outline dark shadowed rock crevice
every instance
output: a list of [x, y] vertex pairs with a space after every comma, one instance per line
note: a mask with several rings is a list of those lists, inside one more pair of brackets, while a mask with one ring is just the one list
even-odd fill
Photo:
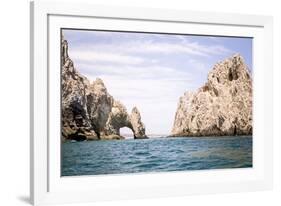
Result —
[[121, 102], [116, 100], [109, 94], [105, 85], [102, 79], [98, 78], [91, 83], [87, 78], [82, 75], [75, 69], [73, 61], [69, 58], [68, 51], [68, 44], [66, 40], [62, 39], [61, 59], [62, 65], [62, 89], [61, 93], [62, 103], [62, 139], [65, 140], [67, 139], [80, 141], [87, 140], [112, 139], [123, 139], [124, 137], [120, 136], [120, 128], [125, 127], [130, 128], [133, 132], [135, 139], [143, 138], [147, 138], [145, 132], [145, 127], [141, 120], [141, 116], [139, 111], [135, 106], [129, 115], [126, 108]]
[[204, 136], [241, 135], [252, 135], [252, 83], [251, 76], [243, 59], [239, 54], [237, 54], [215, 65], [213, 69], [209, 72], [207, 82], [205, 85], [194, 92], [186, 92], [179, 100], [172, 130], [172, 136]]

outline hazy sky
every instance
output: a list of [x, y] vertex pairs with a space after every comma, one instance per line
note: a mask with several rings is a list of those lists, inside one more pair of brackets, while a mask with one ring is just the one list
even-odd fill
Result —
[[171, 131], [179, 97], [183, 95], [185, 91], [191, 90], [195, 90], [203, 85], [206, 81], [208, 72], [212, 68], [214, 64], [236, 53], [240, 53], [244, 58], [250, 70], [252, 69], [252, 38], [246, 38], [221, 37], [205, 36], [179, 35], [156, 34], [123, 32], [84, 31], [81, 30], [63, 30], [63, 34], [69, 45], [69, 56], [74, 62], [75, 68], [82, 74], [92, 81], [98, 77], [103, 80], [109, 92], [115, 99], [119, 100], [126, 106], [129, 114], [133, 106], [137, 106], [141, 113], [142, 119], [146, 127], [147, 134], [169, 134]]

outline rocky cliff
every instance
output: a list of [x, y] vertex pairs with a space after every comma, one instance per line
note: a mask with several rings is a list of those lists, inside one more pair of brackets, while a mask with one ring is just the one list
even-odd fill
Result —
[[251, 76], [243, 59], [239, 54], [237, 54], [215, 65], [213, 69], [209, 72], [206, 84], [194, 92], [186, 92], [179, 100], [178, 107], [175, 115], [174, 124], [172, 130], [172, 136], [209, 136], [213, 135], [217, 136], [226, 135], [248, 135], [252, 134], [252, 83]]
[[120, 102], [114, 99], [108, 92], [102, 80], [98, 78], [93, 82], [91, 84], [88, 79], [79, 73], [75, 68], [73, 62], [68, 55], [68, 44], [63, 38], [61, 48], [62, 76], [62, 139], [85, 140], [114, 139], [123, 139], [119, 131], [121, 127], [128, 127], [133, 131], [135, 139], [143, 138], [147, 138], [145, 132], [145, 127], [141, 120], [141, 116], [140, 113], [136, 107], [133, 108], [131, 114], [128, 114], [125, 106]]

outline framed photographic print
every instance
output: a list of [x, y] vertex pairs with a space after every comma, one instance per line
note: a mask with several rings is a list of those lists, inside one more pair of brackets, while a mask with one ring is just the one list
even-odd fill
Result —
[[227, 192], [236, 192], [271, 189], [272, 185], [272, 119], [273, 111], [272, 78], [273, 74], [272, 61], [272, 18], [265, 16], [241, 15], [154, 9], [127, 8], [75, 3], [53, 3], [46, 1], [31, 2], [31, 83], [31, 198], [34, 205], [42, 204], [127, 199]]

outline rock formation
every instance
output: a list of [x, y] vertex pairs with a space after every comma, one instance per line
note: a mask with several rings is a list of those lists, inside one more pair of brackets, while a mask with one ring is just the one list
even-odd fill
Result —
[[239, 54], [237, 54], [215, 65], [208, 75], [207, 83], [195, 92], [186, 92], [184, 96], [180, 97], [172, 131], [172, 136], [204, 136], [239, 135], [248, 135], [252, 134], [252, 83], [251, 76], [243, 59]]
[[64, 141], [66, 139], [81, 140], [118, 139], [123, 139], [119, 131], [121, 127], [128, 127], [133, 131], [135, 139], [143, 138], [147, 138], [145, 134], [145, 127], [141, 120], [140, 113], [136, 107], [132, 108], [132, 113], [129, 115], [124, 105], [120, 102], [114, 99], [108, 92], [102, 80], [98, 78], [93, 82], [91, 84], [88, 79], [80, 74], [75, 68], [73, 62], [68, 55], [68, 45], [67, 41], [63, 39], [62, 42], [61, 56], [62, 68], [62, 137]]
[[141, 116], [139, 111], [135, 106], [132, 110], [130, 117], [131, 122], [132, 130], [136, 132], [135, 133], [134, 135], [139, 138], [146, 138], [145, 129], [145, 127], [141, 120]]

